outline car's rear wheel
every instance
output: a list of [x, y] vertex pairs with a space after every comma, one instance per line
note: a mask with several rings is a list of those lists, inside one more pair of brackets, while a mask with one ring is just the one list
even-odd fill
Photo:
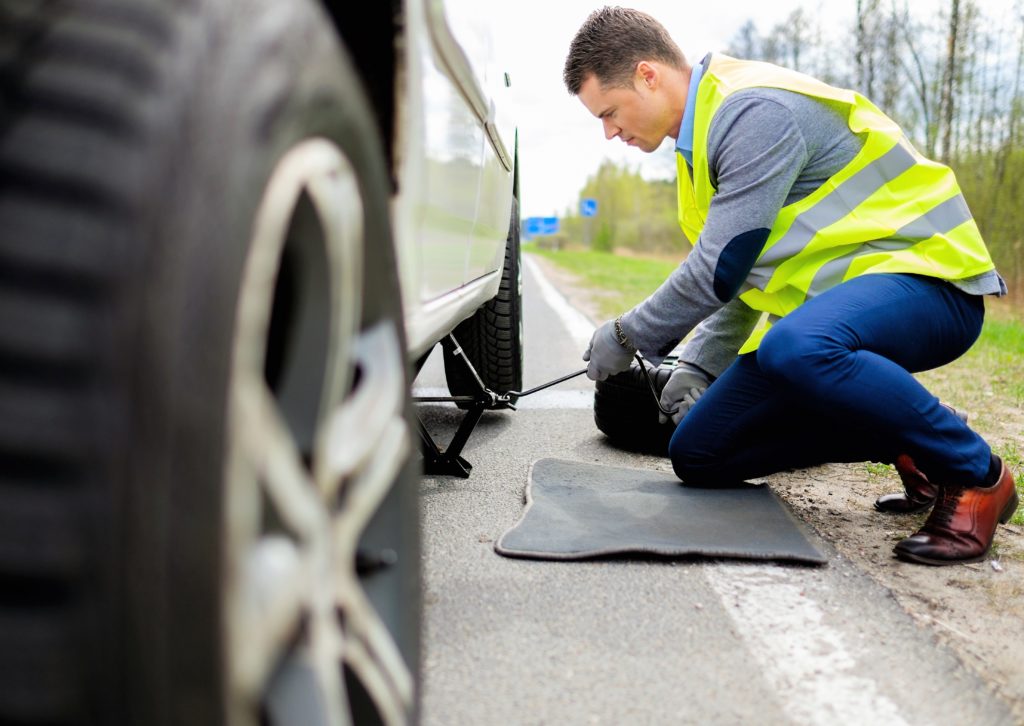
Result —
[[[523, 374], [523, 332], [522, 277], [518, 202], [514, 198], [501, 281], [498, 294], [452, 331], [463, 351], [486, 386], [497, 393], [522, 390]], [[463, 361], [450, 350], [444, 349], [444, 362], [447, 385], [453, 396], [474, 395], [480, 388]]]
[[419, 637], [417, 493], [401, 306], [387, 214], [389, 182], [366, 97], [326, 18], [313, 2], [120, 0], [25, 3], [0, 0], [6, 52], [0, 58], [0, 424], [0, 721], [24, 723], [326, 724], [415, 719]]

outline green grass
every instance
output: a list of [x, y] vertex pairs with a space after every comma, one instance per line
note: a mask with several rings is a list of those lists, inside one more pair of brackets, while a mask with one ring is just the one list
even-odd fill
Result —
[[888, 477], [896, 471], [892, 465], [876, 462], [866, 462], [865, 466], [869, 476], [876, 477]]
[[992, 385], [993, 393], [1018, 407], [1024, 405], [1024, 325], [1021, 321], [1008, 318], [994, 318], [990, 317], [985, 323], [981, 334], [974, 346], [964, 358], [964, 362], [988, 373]]
[[[993, 452], [1002, 458], [1005, 465], [1010, 469], [1014, 476], [1019, 497], [1024, 501], [1024, 457], [1016, 440], [993, 445]], [[1017, 511], [1010, 520], [1011, 525], [1024, 525], [1024, 507], [1018, 507]]]
[[542, 250], [531, 246], [528, 251], [546, 258], [582, 280], [585, 285], [590, 286], [603, 294], [595, 295], [602, 317], [613, 318], [627, 311], [650, 295], [668, 276], [678, 266], [678, 262], [669, 262], [644, 258], [618, 256], [611, 253], [573, 250], [561, 251]]

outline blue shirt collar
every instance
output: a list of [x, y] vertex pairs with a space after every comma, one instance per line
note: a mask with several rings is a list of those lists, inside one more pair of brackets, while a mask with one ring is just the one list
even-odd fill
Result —
[[677, 149], [683, 156], [692, 168], [693, 160], [694, 111], [696, 102], [698, 86], [703, 73], [703, 65], [697, 63], [692, 69], [686, 104], [676, 144]]

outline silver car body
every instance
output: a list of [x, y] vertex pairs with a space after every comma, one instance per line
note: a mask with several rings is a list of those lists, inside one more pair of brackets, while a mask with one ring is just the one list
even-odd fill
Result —
[[496, 64], [494, 38], [488, 29], [493, 23], [494, 10], [486, 4], [467, 0], [411, 0], [406, 6], [406, 31], [400, 55], [394, 164], [399, 189], [391, 204], [403, 296], [404, 313], [410, 357], [417, 358], [498, 292], [512, 207], [515, 161], [515, 131], [508, 109], [510, 92], [507, 71]]

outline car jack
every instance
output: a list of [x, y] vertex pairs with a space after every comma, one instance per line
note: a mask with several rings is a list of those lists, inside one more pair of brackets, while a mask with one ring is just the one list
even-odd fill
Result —
[[468, 409], [448, 447], [442, 450], [436, 443], [418, 416], [418, 421], [424, 459], [424, 473], [431, 475], [447, 475], [468, 478], [473, 466], [461, 456], [461, 452], [485, 410], [517, 410], [512, 400], [521, 398], [586, 373], [585, 368], [525, 391], [494, 392], [485, 385], [454, 336], [450, 334], [440, 342], [446, 351], [463, 360], [478, 387], [474, 395], [439, 397], [413, 397], [414, 403], [450, 402], [468, 404]]

